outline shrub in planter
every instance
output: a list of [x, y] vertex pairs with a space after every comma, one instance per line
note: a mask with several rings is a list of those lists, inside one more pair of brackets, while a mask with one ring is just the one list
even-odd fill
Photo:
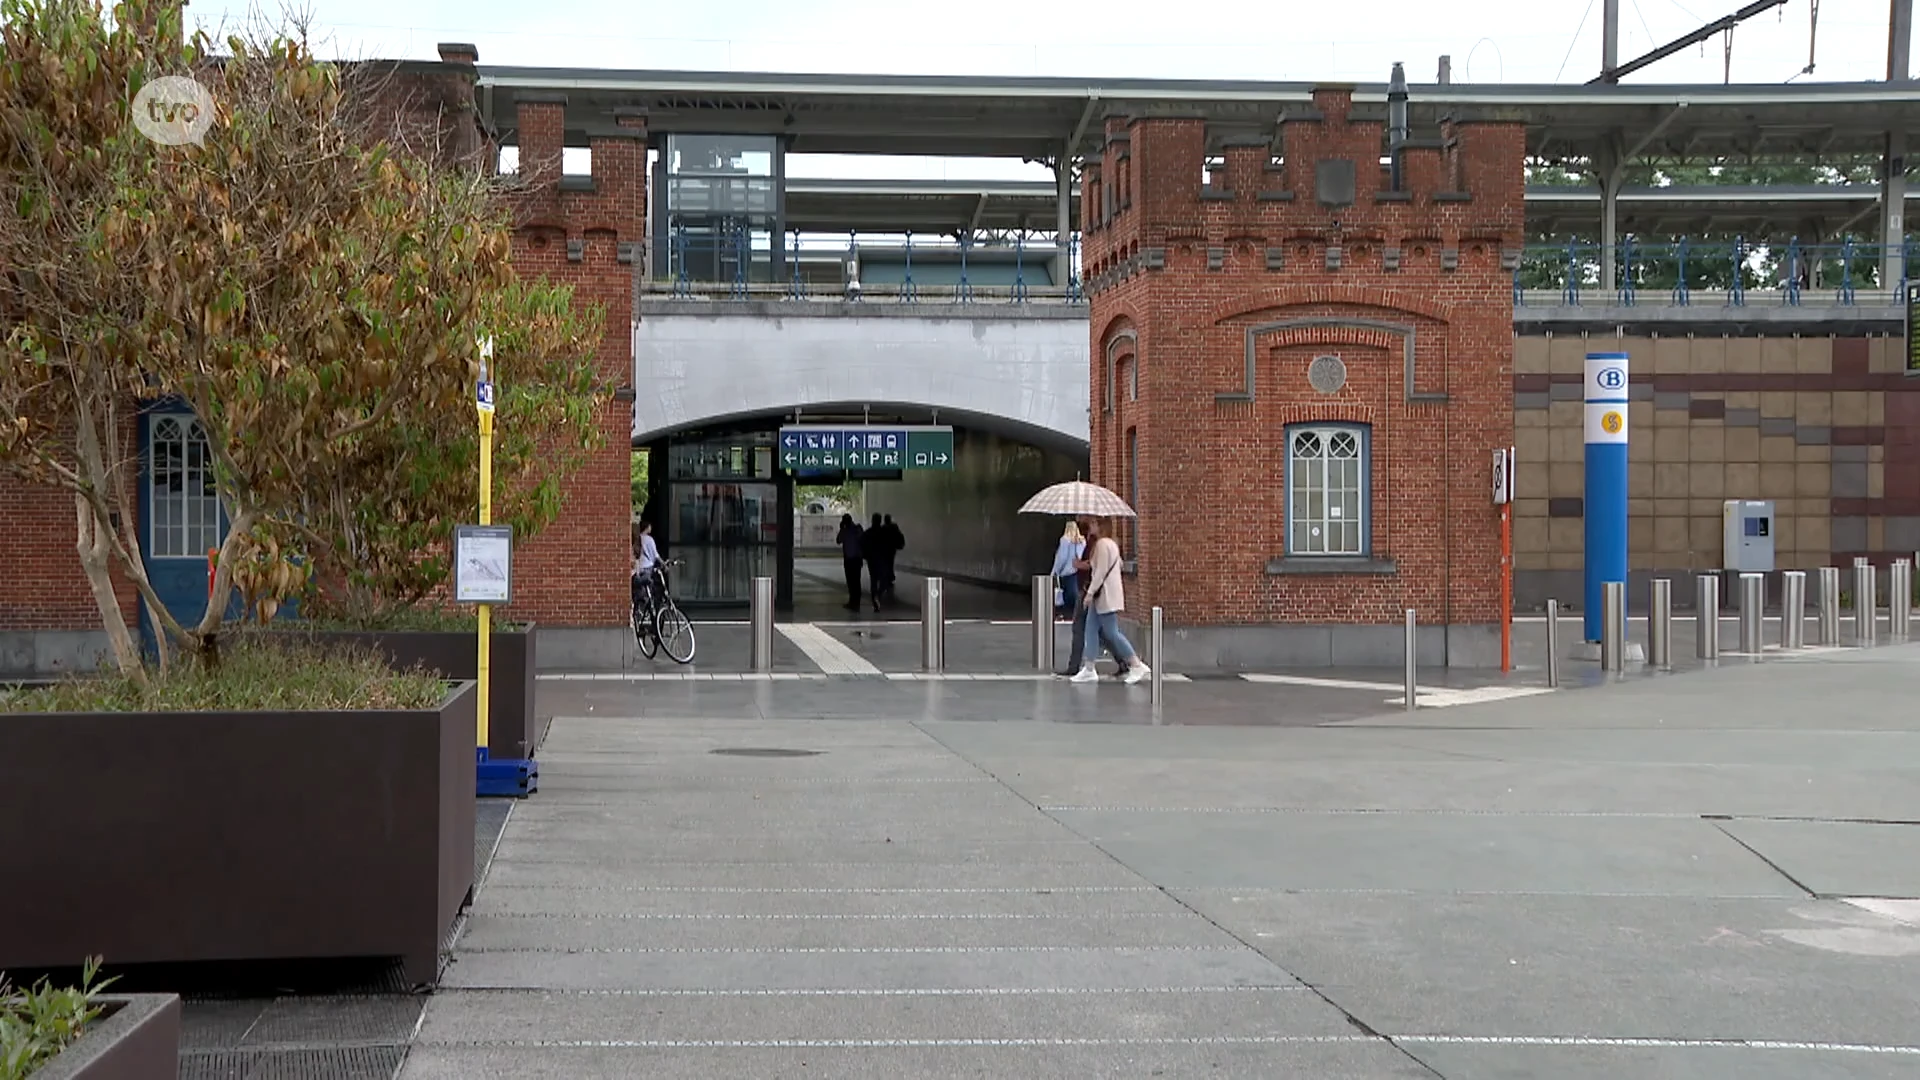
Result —
[[236, 635], [222, 648], [218, 668], [182, 668], [138, 682], [120, 675], [0, 693], [0, 735], [12, 756], [11, 796], [28, 806], [61, 806], [59, 829], [20, 830], [8, 847], [9, 888], [0, 890], [0, 926], [32, 927], [33, 933], [0, 934], [0, 968], [64, 968], [101, 953], [123, 963], [398, 957], [416, 985], [433, 981], [444, 936], [471, 891], [474, 835], [473, 689], [423, 672], [396, 672], [372, 650], [314, 646], [280, 635]]
[[0, 974], [0, 1080], [126, 1080], [176, 1080], [179, 1068], [180, 1005], [175, 995], [104, 996], [103, 992], [113, 979], [97, 982], [99, 958], [88, 958], [78, 988], [55, 988], [44, 978], [27, 990], [14, 990]]

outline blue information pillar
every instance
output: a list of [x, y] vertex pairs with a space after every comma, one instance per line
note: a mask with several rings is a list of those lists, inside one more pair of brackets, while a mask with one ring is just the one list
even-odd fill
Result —
[[1587, 353], [1584, 368], [1585, 477], [1584, 482], [1584, 638], [1590, 643], [1602, 638], [1604, 583], [1626, 581], [1628, 562], [1628, 450], [1629, 356], [1625, 353]]

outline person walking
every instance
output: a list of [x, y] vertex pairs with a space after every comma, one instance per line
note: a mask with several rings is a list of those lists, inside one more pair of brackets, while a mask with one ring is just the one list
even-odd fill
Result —
[[850, 514], [843, 513], [835, 543], [842, 549], [844, 572], [849, 594], [846, 610], [860, 611], [861, 585], [863, 565], [862, 545], [863, 539], [862, 530]]
[[886, 586], [889, 539], [881, 514], [876, 513], [871, 516], [871, 524], [862, 537], [861, 554], [867, 568], [871, 587], [871, 600], [873, 609], [877, 614], [881, 609], [881, 598]]
[[1098, 537], [1098, 524], [1090, 520], [1083, 520], [1075, 525], [1075, 532], [1084, 537], [1079, 545], [1080, 553], [1072, 562], [1073, 574], [1072, 578], [1077, 598], [1076, 603], [1071, 606], [1068, 615], [1071, 622], [1071, 648], [1066, 666], [1058, 672], [1059, 677], [1071, 679], [1082, 669], [1089, 623], [1088, 612], [1083, 604], [1091, 581], [1091, 575], [1088, 546]]
[[1056, 617], [1070, 618], [1077, 612], [1079, 597], [1079, 572], [1075, 565], [1085, 554], [1085, 542], [1076, 522], [1068, 520], [1057, 546], [1051, 573], [1056, 583]]
[[[1087, 625], [1087, 638], [1097, 634], [1124, 670], [1124, 681], [1132, 685], [1145, 678], [1151, 673], [1119, 628], [1118, 617], [1125, 610], [1120, 551], [1116, 542], [1091, 525], [1085, 532], [1089, 538], [1086, 560], [1089, 570], [1090, 583], [1083, 604], [1083, 617]], [[1072, 682], [1095, 682], [1100, 678], [1090, 655], [1097, 655], [1097, 646], [1071, 678]]]

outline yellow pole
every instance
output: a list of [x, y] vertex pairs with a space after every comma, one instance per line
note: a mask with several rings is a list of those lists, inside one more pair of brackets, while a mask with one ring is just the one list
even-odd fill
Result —
[[[490, 605], [481, 602], [478, 609], [477, 699], [477, 749], [484, 752], [489, 744], [490, 665]], [[478, 404], [480, 458], [479, 525], [491, 525], [491, 495], [492, 447], [494, 420], [492, 401]], [[482, 343], [482, 381], [490, 381], [491, 338]]]

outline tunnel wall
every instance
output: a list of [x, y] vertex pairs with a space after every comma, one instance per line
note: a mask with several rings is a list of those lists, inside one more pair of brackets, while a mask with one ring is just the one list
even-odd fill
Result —
[[1019, 507], [1044, 486], [1085, 476], [1087, 460], [982, 432], [956, 428], [956, 460], [953, 472], [908, 472], [902, 481], [867, 485], [866, 513], [891, 513], [908, 543], [898, 560], [900, 569], [949, 577], [959, 581], [1024, 588], [1029, 577], [1048, 572], [1064, 518], [1017, 514]]

